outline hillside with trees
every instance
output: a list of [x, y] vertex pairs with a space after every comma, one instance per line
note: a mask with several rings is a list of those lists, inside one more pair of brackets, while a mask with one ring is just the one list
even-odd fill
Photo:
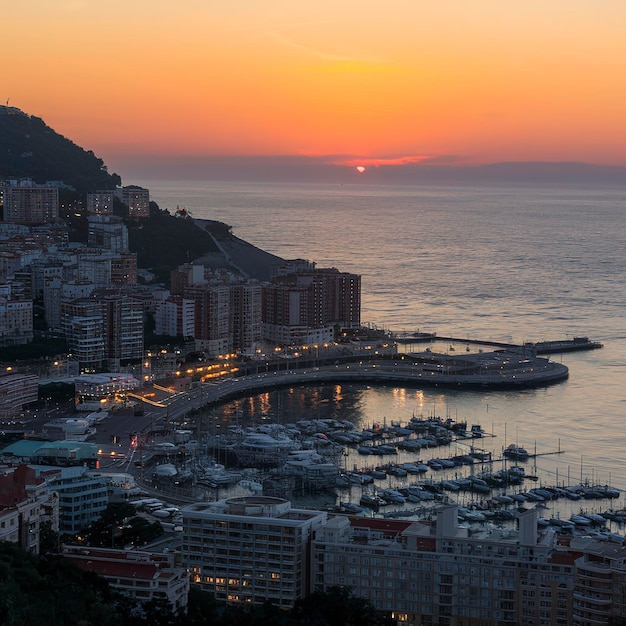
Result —
[[117, 626], [375, 626], [391, 626], [396, 622], [377, 612], [369, 601], [355, 598], [349, 588], [335, 588], [326, 593], [315, 593], [299, 602], [290, 610], [285, 610], [269, 603], [258, 606], [221, 605], [209, 594], [191, 585], [187, 614], [175, 615], [166, 600], [153, 600], [140, 605], [135, 601], [112, 590], [106, 580], [94, 574], [82, 571], [58, 554], [37, 555], [21, 550], [16, 544], [0, 541], [0, 623], [4, 626], [20, 626], [35, 624], [50, 626], [90, 626], [113, 624]]
[[37, 117], [28, 115], [14, 107], [0, 106], [0, 178], [31, 178], [37, 183], [42, 184], [48, 181], [62, 181], [81, 194], [98, 190], [113, 189], [121, 184], [120, 176], [109, 173], [103, 161], [91, 151], [86, 151], [45, 124], [43, 120]]

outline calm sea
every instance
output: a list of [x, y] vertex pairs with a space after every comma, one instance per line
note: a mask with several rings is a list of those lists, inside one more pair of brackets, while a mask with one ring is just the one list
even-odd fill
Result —
[[[551, 356], [570, 368], [570, 380], [552, 387], [518, 392], [470, 392], [348, 386], [289, 390], [234, 403], [222, 409], [222, 415], [293, 420], [328, 416], [350, 419], [365, 427], [375, 422], [407, 421], [414, 415], [440, 415], [479, 424], [496, 437], [482, 439], [484, 449], [500, 452], [504, 446], [515, 442], [540, 455], [536, 460], [538, 477], [546, 484], [581, 482], [608, 483], [626, 490], [626, 259], [626, 192], [600, 188], [416, 187], [295, 185], [142, 181], [161, 208], [184, 207], [196, 217], [219, 220], [231, 225], [236, 236], [283, 258], [303, 258], [362, 275], [362, 321], [384, 329], [435, 332], [441, 336], [516, 342], [550, 340], [587, 336], [604, 344], [604, 349]], [[447, 343], [436, 347], [443, 351], [452, 349]], [[465, 352], [465, 344], [451, 347]]]

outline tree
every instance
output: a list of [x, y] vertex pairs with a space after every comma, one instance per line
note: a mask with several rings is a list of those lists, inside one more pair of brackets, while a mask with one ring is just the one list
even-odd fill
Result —
[[298, 624], [309, 626], [393, 626], [394, 621], [378, 612], [372, 603], [367, 600], [354, 597], [352, 589], [348, 587], [331, 587], [325, 592], [316, 592], [297, 602], [293, 609], [293, 615], [299, 619]]

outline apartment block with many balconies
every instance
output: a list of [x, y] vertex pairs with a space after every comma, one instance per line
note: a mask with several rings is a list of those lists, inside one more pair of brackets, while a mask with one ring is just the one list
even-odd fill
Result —
[[292, 508], [290, 501], [272, 497], [251, 496], [230, 499], [218, 502], [193, 504], [181, 509], [185, 531], [181, 553], [182, 563], [190, 572], [191, 582], [212, 593], [217, 600], [238, 603], [261, 603], [268, 601], [282, 607], [291, 607], [297, 599], [305, 597], [310, 590], [309, 569], [309, 550], [312, 533], [323, 525], [327, 517], [325, 512]]

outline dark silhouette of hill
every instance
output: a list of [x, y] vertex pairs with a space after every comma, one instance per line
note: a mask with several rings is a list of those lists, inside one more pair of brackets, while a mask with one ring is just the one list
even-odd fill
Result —
[[102, 160], [91, 151], [86, 151], [45, 124], [42, 119], [29, 115], [14, 107], [0, 106], [0, 178], [30, 178], [40, 184], [49, 181], [62, 181], [82, 194], [91, 191], [111, 189], [121, 185], [121, 178], [116, 174], [110, 174]]
[[195, 224], [204, 232], [208, 233], [216, 246], [216, 250], [208, 250], [194, 261], [207, 267], [228, 269], [244, 277], [264, 281], [270, 281], [274, 267], [286, 263], [285, 259], [265, 251], [233, 235], [229, 227], [222, 223], [208, 220], [194, 220]]
[[171, 270], [185, 263], [199, 264], [215, 269], [220, 268], [227, 269], [247, 279], [252, 278], [263, 281], [270, 280], [273, 266], [285, 263], [283, 259], [254, 246], [234, 236], [229, 226], [221, 222], [209, 220], [195, 220], [190, 217], [170, 214], [168, 210], [160, 210], [155, 203], [151, 203], [149, 219], [138, 220], [127, 220], [130, 250], [138, 254], [138, 267], [149, 269], [156, 275], [158, 281], [168, 283]]

